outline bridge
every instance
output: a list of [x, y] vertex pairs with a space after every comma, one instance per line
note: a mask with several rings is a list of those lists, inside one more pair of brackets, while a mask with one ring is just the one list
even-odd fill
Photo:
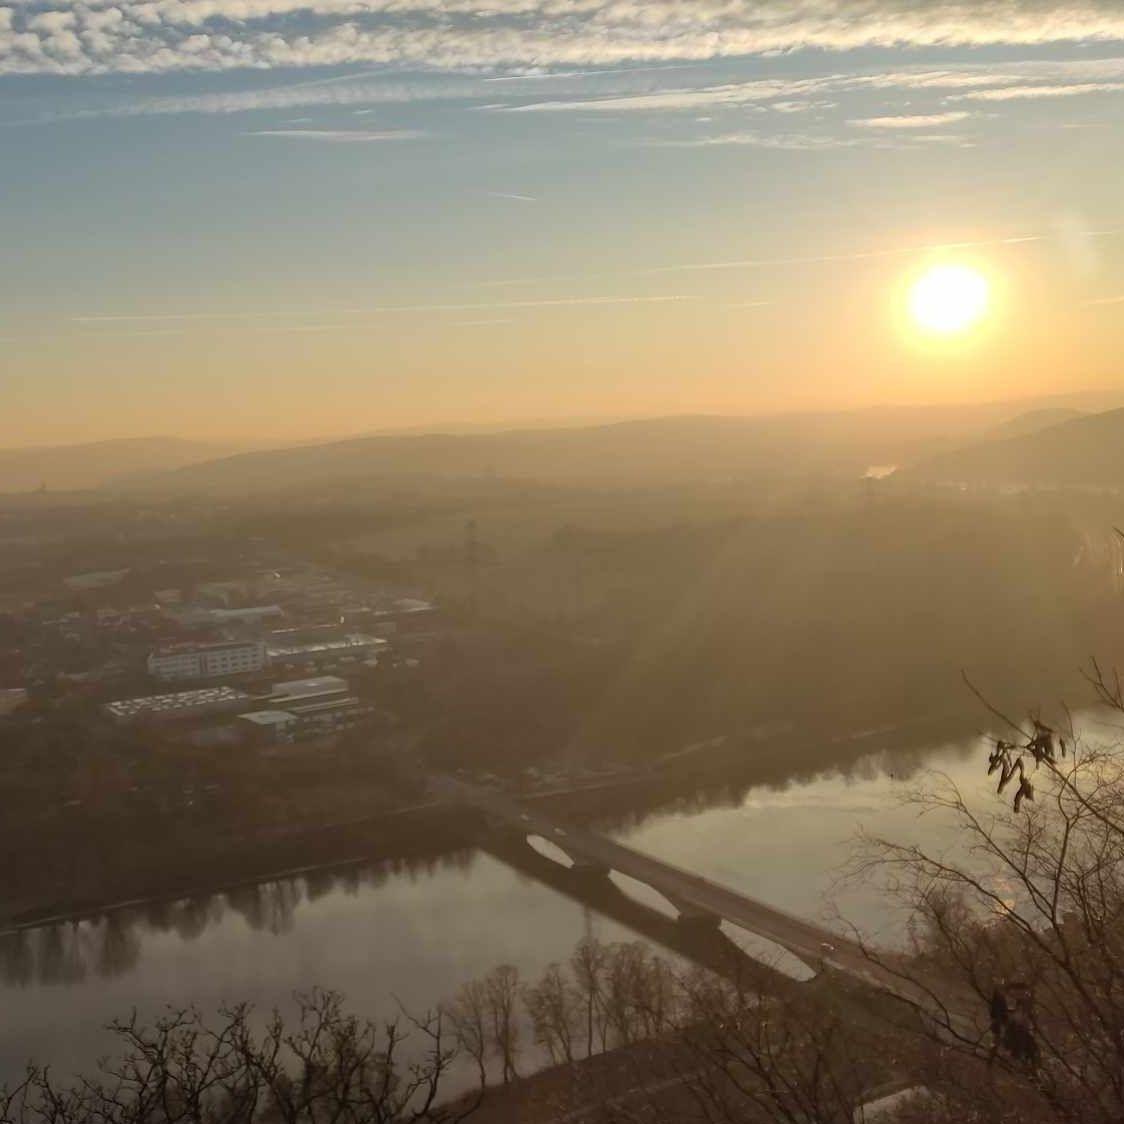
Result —
[[741, 986], [752, 986], [754, 990], [780, 994], [798, 982], [772, 964], [756, 959], [723, 929], [705, 925], [682, 924], [672, 912], [664, 912], [628, 893], [610, 878], [590, 875], [580, 869], [566, 866], [529, 845], [527, 839], [512, 832], [485, 830], [476, 842], [480, 849], [518, 873], [539, 883], [614, 922], [685, 961], [707, 968]]
[[450, 802], [479, 811], [494, 830], [525, 840], [534, 835], [548, 841], [570, 859], [572, 872], [592, 880], [606, 880], [613, 871], [653, 888], [674, 907], [683, 926], [716, 928], [724, 921], [768, 940], [796, 956], [816, 972], [827, 968], [915, 1003], [925, 1001], [918, 988], [897, 975], [884, 953], [876, 959], [857, 941], [720, 884], [590, 831], [542, 814], [498, 792], [448, 778], [433, 781], [434, 792]]

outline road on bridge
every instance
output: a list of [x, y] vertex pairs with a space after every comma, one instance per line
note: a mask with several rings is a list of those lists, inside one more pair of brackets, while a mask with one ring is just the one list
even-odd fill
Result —
[[569, 856], [574, 865], [607, 874], [613, 870], [651, 887], [668, 899], [685, 920], [704, 919], [724, 920], [771, 941], [794, 954], [815, 970], [825, 967], [927, 1008], [934, 1005], [920, 987], [897, 974], [892, 953], [879, 952], [876, 956], [856, 940], [771, 906], [747, 895], [592, 832], [543, 815], [498, 792], [443, 776], [432, 781], [434, 794], [453, 803], [471, 807], [524, 836], [535, 835], [551, 842]]

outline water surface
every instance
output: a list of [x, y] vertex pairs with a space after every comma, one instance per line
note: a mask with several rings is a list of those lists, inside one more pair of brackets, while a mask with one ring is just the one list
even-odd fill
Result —
[[[450, 998], [463, 983], [501, 963], [514, 963], [525, 977], [534, 977], [551, 961], [565, 960], [581, 937], [593, 935], [607, 941], [635, 938], [629, 931], [477, 850], [422, 863], [381, 864], [306, 875], [181, 902], [123, 909], [107, 916], [25, 931], [0, 938], [0, 1080], [11, 1078], [31, 1056], [62, 1071], [87, 1070], [110, 1046], [102, 1028], [109, 1018], [136, 1010], [148, 1018], [164, 1005], [191, 1002], [207, 1013], [233, 1001], [248, 1000], [262, 1008], [287, 1007], [294, 992], [317, 985], [342, 991], [351, 1011], [385, 1017], [400, 1003], [416, 1013]], [[782, 788], [752, 788], [725, 805], [661, 810], [614, 834], [624, 842], [795, 913], [838, 925], [840, 917], [887, 943], [902, 938], [902, 919], [870, 881], [836, 883], [857, 830], [944, 846], [940, 826], [901, 804], [902, 792], [915, 783], [920, 766], [939, 769], [980, 800], [985, 787], [983, 742], [976, 738], [907, 755], [875, 754], [844, 774], [827, 774]], [[657, 893], [631, 886], [637, 897], [666, 910]]]

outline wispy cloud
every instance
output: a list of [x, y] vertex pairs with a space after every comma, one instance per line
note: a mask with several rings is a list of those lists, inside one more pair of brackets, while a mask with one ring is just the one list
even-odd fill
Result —
[[[70, 318], [72, 322], [83, 324], [95, 324], [131, 321], [146, 321], [150, 322], [167, 321], [243, 320], [252, 319], [271, 319], [298, 316], [306, 313], [283, 312], [180, 312], [129, 314], [99, 314], [74, 316]], [[323, 309], [320, 314], [325, 314]]]
[[196, 94], [133, 97], [115, 104], [59, 113], [22, 124], [42, 124], [57, 120], [124, 118], [189, 114], [222, 115], [303, 108], [352, 108], [353, 114], [361, 116], [375, 112], [377, 106], [446, 99], [463, 100], [483, 96], [480, 81], [457, 79], [420, 81], [383, 78], [374, 82], [363, 72], [335, 79], [292, 83], [248, 90], [218, 91]]
[[704, 148], [726, 146], [742, 146], [791, 151], [818, 151], [854, 147], [861, 142], [855, 138], [848, 138], [835, 135], [788, 134], [776, 134], [746, 131], [742, 132], [723, 133], [684, 138], [655, 138], [636, 142], [639, 146], [661, 148]]
[[[340, 326], [355, 322], [355, 318], [376, 315], [434, 312], [463, 312], [561, 307], [663, 304], [693, 301], [700, 298], [690, 294], [653, 295], [647, 294], [623, 294], [625, 295], [583, 296], [487, 302], [431, 303], [359, 306], [349, 308], [256, 312], [252, 311], [135, 313], [84, 315], [71, 317], [72, 322], [88, 325], [131, 322], [212, 321], [247, 321], [320, 318], [332, 318]], [[318, 323], [317, 328], [332, 326]]]
[[413, 140], [428, 136], [425, 132], [414, 130], [340, 130], [318, 129], [266, 129], [246, 132], [246, 136], [290, 139], [348, 144]]
[[699, 300], [697, 296], [689, 294], [667, 295], [629, 295], [535, 299], [497, 302], [488, 302], [377, 306], [367, 311], [380, 314], [443, 311], [463, 311], [543, 308], [581, 306], [597, 306], [663, 304], [685, 302]]
[[[672, 112], [755, 105], [786, 114], [834, 107], [836, 97], [847, 93], [917, 91], [952, 99], [982, 96], [998, 101], [1038, 96], [1113, 90], [1124, 81], [1124, 56], [1098, 59], [1041, 60], [1007, 63], [1000, 67], [971, 64], [941, 68], [899, 68], [861, 73], [830, 72], [816, 77], [768, 78], [717, 84], [712, 81], [659, 89], [660, 71], [696, 69], [701, 64], [605, 68], [585, 71], [550, 69], [531, 75], [496, 75], [438, 74], [430, 64], [428, 76], [408, 78], [365, 69], [330, 77], [266, 86], [259, 89], [216, 90], [204, 93], [131, 97], [116, 103], [60, 113], [21, 124], [40, 124], [54, 120], [182, 114], [226, 114], [314, 107], [346, 107], [356, 114], [372, 113], [376, 106], [435, 100], [456, 100], [475, 103], [479, 109], [510, 113], [569, 112], [594, 120], [628, 112]], [[540, 101], [495, 103], [496, 83], [504, 83], [516, 96], [533, 88]], [[0, 28], [0, 74], [3, 69], [4, 31]], [[27, 0], [28, 7], [47, 0]]]
[[969, 113], [960, 110], [933, 114], [886, 116], [852, 119], [847, 122], [852, 126], [874, 129], [925, 129], [945, 126], [963, 121], [969, 117]]
[[561, 78], [575, 78], [600, 77], [609, 75], [634, 74], [688, 69], [699, 64], [692, 63], [666, 64], [652, 66], [635, 66], [616, 68], [603, 68], [579, 70], [563, 70], [549, 69], [508, 75], [488, 76], [483, 80], [493, 83], [509, 83], [527, 81], [555, 80]]
[[493, 198], [510, 200], [522, 202], [538, 202], [537, 197], [524, 194], [509, 192], [488, 191], [485, 194]]
[[[483, 107], [504, 113], [596, 113], [690, 111], [721, 106], [760, 105], [785, 113], [814, 108], [833, 108], [834, 102], [816, 102], [814, 98], [848, 92], [914, 90], [943, 95], [949, 100], [1011, 100], [1036, 97], [1056, 97], [1112, 91], [1124, 88], [1124, 70], [1124, 58], [1093, 60], [1031, 61], [990, 68], [974, 65], [943, 69], [899, 69], [857, 74], [836, 73], [806, 78], [772, 79], [674, 88], [636, 93], [626, 92], [605, 97], [573, 97]], [[941, 113], [915, 115], [941, 117]]]
[[130, 329], [118, 330], [113, 328], [83, 333], [82, 338], [86, 341], [95, 341], [105, 339], [154, 338], [185, 335], [186, 329], [182, 328], [166, 327], [164, 328], [138, 329]]
[[[644, 273], [678, 273], [683, 272], [781, 267], [872, 260], [940, 252], [1041, 243], [1053, 238], [1054, 234], [1034, 233], [1001, 238], [944, 243], [935, 243], [818, 255], [728, 260], [679, 264], [653, 267]], [[1091, 238], [1114, 236], [1124, 232], [1124, 228], [1081, 232], [1085, 236]]]
[[[242, 311], [87, 314], [71, 317], [72, 322], [84, 325], [221, 321], [319, 321], [314, 325], [297, 325], [297, 331], [354, 325], [359, 318], [384, 315], [441, 312], [483, 313], [527, 309], [625, 305], [672, 304], [702, 300], [698, 294], [680, 293], [667, 294], [626, 294], [471, 302], [401, 304], [381, 304], [343, 308], [294, 309], [274, 311]], [[895, 258], [921, 254], [1044, 243], [1057, 238], [1057, 231], [1030, 233], [999, 238], [921, 244], [824, 254], [674, 263], [624, 271], [519, 278], [479, 282], [483, 286], [517, 286], [580, 281], [595, 278], [653, 276], [663, 274], [776, 268]], [[1124, 227], [1073, 231], [1085, 240], [1124, 235]], [[771, 304], [769, 300], [751, 300], [723, 306], [729, 308], [760, 308]], [[1124, 296], [1111, 296], [1094, 300], [1090, 304], [1124, 304]], [[497, 322], [492, 317], [473, 318], [473, 322]]]
[[[644, 268], [610, 272], [574, 274], [555, 274], [547, 276], [503, 278], [478, 282], [479, 287], [494, 288], [569, 283], [620, 276], [636, 277], [700, 271], [747, 270], [796, 267], [884, 259], [976, 249], [1009, 247], [1049, 242], [1059, 240], [1059, 230], [1047, 232], [1035, 232], [996, 238], [939, 243], [935, 242], [873, 249], [864, 249], [822, 254], [672, 263]], [[1065, 232], [1064, 241], [1076, 238], [1087, 241], [1124, 235], [1124, 227], [1098, 229], [1085, 229]]]
[[793, 97], [825, 88], [833, 78], [800, 80], [764, 80], [689, 88], [678, 88], [646, 93], [630, 94], [600, 98], [571, 98], [487, 107], [499, 112], [518, 113], [624, 112], [683, 111], [726, 105], [731, 106]]
[[[891, 118], [882, 119], [880, 126], [864, 121], [853, 121], [848, 124], [869, 125], [868, 133], [862, 137], [837, 133], [772, 133], [760, 131], [747, 131], [720, 133], [681, 138], [648, 138], [634, 143], [643, 147], [670, 148], [707, 148], [721, 146], [742, 146], [798, 152], [817, 152], [862, 147], [893, 149], [933, 144], [961, 144], [964, 139], [954, 134], [922, 133], [916, 130], [961, 120], [969, 115], [939, 115], [911, 120], [917, 123], [890, 125]], [[900, 135], [894, 136], [895, 128]]]
[[1010, 86], [972, 91], [967, 93], [951, 96], [949, 100], [965, 100], [998, 102], [1050, 98], [1061, 98], [1124, 91], [1124, 83], [1116, 82], [1104, 82], [1100, 83], [1075, 83], [1064, 85], [1030, 85]]
[[837, 103], [833, 101], [808, 101], [794, 100], [788, 101], [771, 102], [767, 108], [775, 113], [789, 114], [806, 113], [823, 110], [836, 109]]

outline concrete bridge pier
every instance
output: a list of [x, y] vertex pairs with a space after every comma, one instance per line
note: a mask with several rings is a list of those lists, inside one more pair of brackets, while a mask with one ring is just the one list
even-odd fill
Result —
[[570, 870], [572, 875], [585, 880], [594, 881], [607, 881], [611, 872], [610, 868], [606, 865], [582, 859], [575, 860], [571, 858], [572, 864]]
[[530, 846], [526, 832], [514, 827], [509, 823], [497, 820], [487, 820], [484, 825], [486, 835], [501, 845], [520, 848]]
[[717, 929], [720, 925], [722, 919], [718, 914], [677, 898], [660, 890], [678, 912], [678, 921], [682, 924], [694, 928]]

